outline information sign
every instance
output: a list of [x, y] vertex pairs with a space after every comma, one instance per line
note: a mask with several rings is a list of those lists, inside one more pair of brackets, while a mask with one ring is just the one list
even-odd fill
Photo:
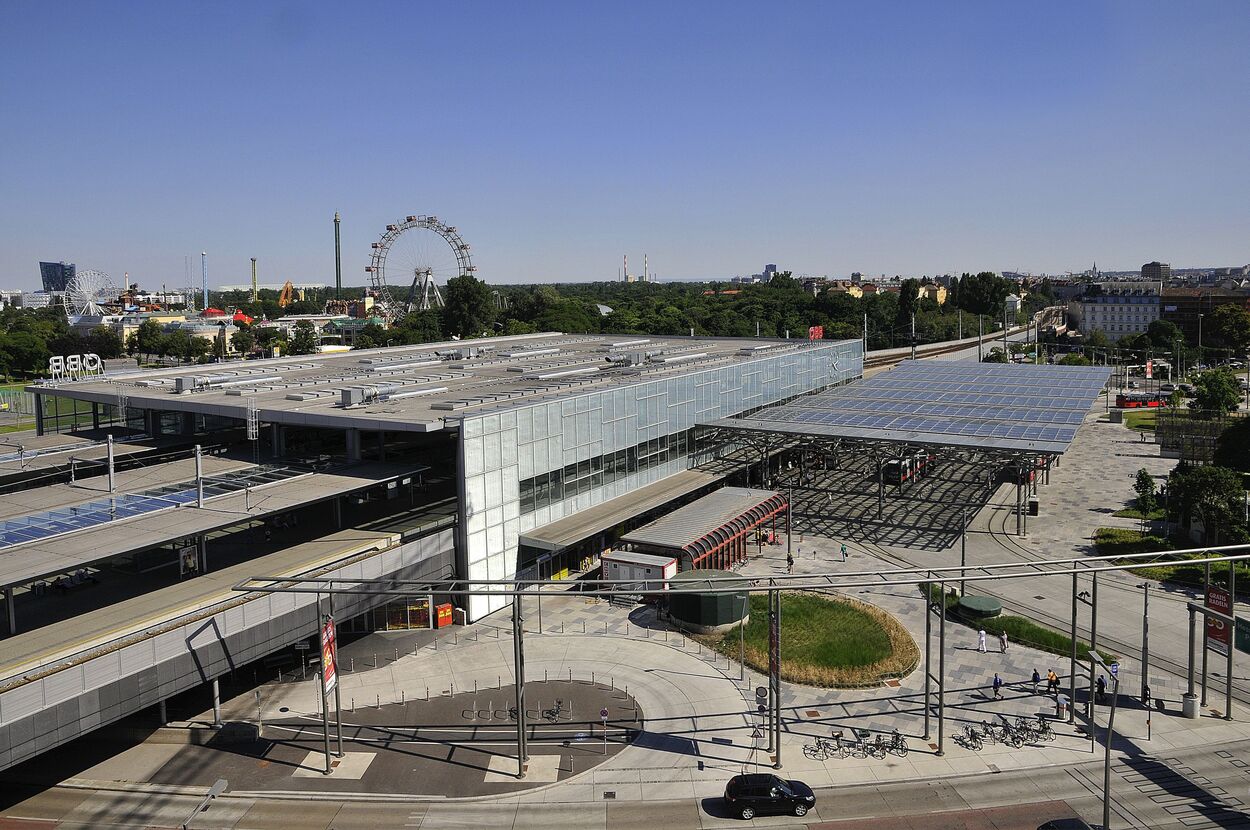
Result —
[[810, 326], [808, 331], [809, 340], [820, 340], [824, 338], [823, 326], [818, 325], [816, 326]]
[[1244, 653], [1250, 653], [1250, 620], [1242, 618], [1236, 618], [1235, 623], [1235, 648]]

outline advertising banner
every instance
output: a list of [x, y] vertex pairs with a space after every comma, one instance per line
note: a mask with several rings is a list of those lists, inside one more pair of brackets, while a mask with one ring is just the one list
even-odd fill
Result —
[[823, 326], [811, 326], [809, 329], [809, 340], [820, 340], [824, 338]]
[[321, 630], [321, 635], [320, 639], [323, 675], [323, 695], [329, 694], [334, 688], [337, 681], [335, 625], [332, 617], [327, 619]]
[[[1225, 621], [1208, 617], [1205, 622], [1209, 648], [1223, 655], [1227, 655], [1232, 643], [1231, 628]], [[1207, 593], [1206, 606], [1221, 613], [1231, 615], [1231, 598], [1227, 589], [1216, 586], [1209, 586]]]

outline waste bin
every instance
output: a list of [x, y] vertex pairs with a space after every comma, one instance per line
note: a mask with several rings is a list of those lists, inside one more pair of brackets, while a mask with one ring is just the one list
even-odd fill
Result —
[[453, 607], [451, 603], [444, 603], [436, 606], [436, 610], [435, 627], [440, 629], [444, 627], [449, 626], [453, 623], [453, 614], [452, 616]]
[[1028, 500], [1028, 516], [1038, 516], [1040, 508], [1040, 499], [1037, 497], [1030, 497]]
[[1066, 720], [1068, 715], [1068, 708], [1070, 701], [1066, 695], [1057, 695], [1056, 700], [1056, 710], [1055, 715], [1057, 719]]

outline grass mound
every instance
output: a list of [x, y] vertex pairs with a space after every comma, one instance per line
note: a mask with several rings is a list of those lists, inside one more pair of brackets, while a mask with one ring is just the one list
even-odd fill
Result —
[[[782, 594], [781, 632], [782, 678], [789, 682], [825, 687], [866, 686], [910, 672], [919, 662], [919, 648], [900, 624], [884, 611], [853, 599], [805, 593]], [[751, 619], [744, 632], [746, 664], [756, 671], [768, 672], [768, 613], [766, 596], [758, 594], [751, 597]], [[721, 635], [713, 635], [713, 645], [718, 651], [737, 658], [740, 632], [736, 628]]]

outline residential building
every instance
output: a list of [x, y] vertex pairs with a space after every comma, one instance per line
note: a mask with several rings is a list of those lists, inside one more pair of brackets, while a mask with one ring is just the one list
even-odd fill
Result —
[[1145, 333], [1151, 323], [1160, 318], [1160, 294], [1162, 287], [1160, 283], [1143, 281], [1092, 283], [1087, 285], [1085, 293], [1070, 300], [1067, 306], [1069, 318], [1073, 326], [1084, 334], [1097, 330], [1102, 330], [1110, 341]]
[[1143, 265], [1141, 269], [1141, 275], [1142, 279], [1154, 282], [1166, 282], [1170, 280], [1172, 276], [1172, 272], [1170, 264], [1157, 261], [1153, 261]]

